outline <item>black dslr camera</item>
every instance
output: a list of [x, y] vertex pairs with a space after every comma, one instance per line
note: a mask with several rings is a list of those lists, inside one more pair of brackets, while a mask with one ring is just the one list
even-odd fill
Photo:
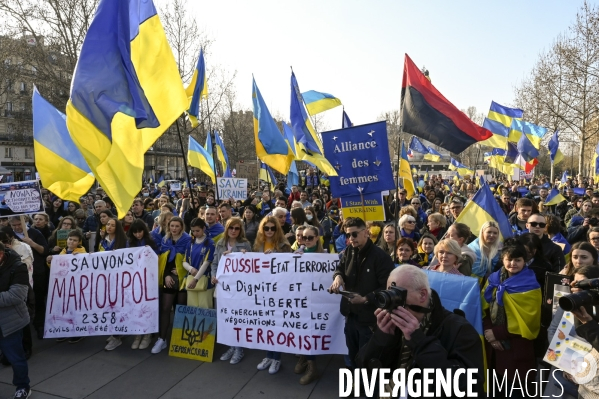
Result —
[[375, 294], [375, 300], [378, 308], [386, 310], [391, 310], [396, 308], [405, 306], [407, 297], [407, 289], [396, 286], [395, 282], [392, 282], [390, 287], [386, 290], [380, 291]]
[[594, 279], [588, 279], [579, 281], [576, 285], [576, 287], [582, 289], [583, 291], [567, 295], [559, 298], [559, 306], [565, 311], [571, 311], [574, 309], [578, 309], [581, 307], [588, 307], [599, 304], [599, 277]]

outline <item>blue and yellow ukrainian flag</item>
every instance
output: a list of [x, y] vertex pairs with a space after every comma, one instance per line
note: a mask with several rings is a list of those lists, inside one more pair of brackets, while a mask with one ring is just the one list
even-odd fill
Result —
[[529, 163], [531, 162], [539, 156], [539, 151], [530, 140], [528, 135], [522, 134], [519, 139], [517, 143], [517, 147], [518, 151], [524, 160]]
[[210, 177], [213, 184], [217, 183], [216, 182], [214, 168], [214, 163], [212, 155], [204, 148], [190, 135], [189, 137], [187, 161], [189, 165], [198, 169], [199, 169]]
[[291, 80], [291, 92], [290, 115], [291, 128], [296, 140], [296, 158], [310, 163], [329, 176], [337, 176], [337, 171], [323, 155], [323, 148], [314, 128], [306, 111], [302, 96], [299, 89], [294, 73], [292, 71]]
[[556, 165], [563, 160], [564, 156], [560, 149], [559, 148], [559, 143], [558, 130], [556, 130], [553, 135], [548, 144], [548, 148], [550, 151], [550, 158], [553, 165]]
[[[287, 188], [291, 189], [293, 185], [299, 185], [299, 173], [297, 169], [296, 162], [292, 161], [290, 169], [287, 175]], [[286, 140], [295, 154], [295, 150], [296, 146], [295, 143], [295, 139], [292, 131], [290, 127], [287, 123], [283, 122], [283, 127], [285, 140]]]
[[258, 88], [254, 78], [253, 83], [252, 99], [253, 103], [254, 131], [256, 150], [257, 155], [261, 161], [265, 163], [280, 173], [285, 175], [288, 173], [295, 156], [292, 150], [280, 131], [270, 113]]
[[526, 136], [531, 142], [537, 150], [540, 149], [542, 139], [547, 132], [547, 129], [531, 123], [516, 119], [513, 118], [511, 128], [509, 133], [508, 140], [515, 143], [519, 142], [522, 135], [526, 135]]
[[70, 97], [66, 110], [69, 133], [98, 181], [114, 203], [120, 218], [124, 217], [139, 191], [144, 167], [144, 154], [188, 107], [188, 100], [174, 58], [152, 0], [101, 0], [83, 43], [72, 81]]
[[545, 207], [546, 206], [556, 205], [566, 200], [563, 196], [559, 191], [560, 190], [553, 188], [555, 189], [552, 189], [544, 203]]
[[416, 193], [415, 185], [413, 181], [413, 178], [404, 144], [402, 141], [400, 164], [399, 167], [399, 172], [398, 177], [403, 179], [403, 187], [407, 192], [407, 198], [411, 199]]
[[481, 145], [505, 149], [513, 119], [522, 119], [523, 115], [523, 110], [515, 108], [506, 107], [492, 101], [488, 116], [484, 119], [483, 127], [490, 131], [493, 135], [492, 137], [479, 143]]
[[45, 187], [60, 198], [68, 201], [79, 202], [80, 198], [87, 193], [95, 180], [91, 170], [70, 136], [66, 124], [66, 116], [55, 108], [41, 96], [38, 90], [34, 88], [32, 103], [33, 103], [33, 131], [35, 158], [35, 166]]
[[512, 230], [507, 217], [500, 207], [489, 187], [488, 184], [483, 182], [480, 189], [476, 193], [472, 199], [467, 204], [456, 220], [458, 222], [468, 225], [473, 233], [476, 235], [487, 221], [494, 221], [498, 224], [500, 232], [500, 237], [502, 241], [512, 236]]
[[408, 148], [414, 152], [422, 154], [428, 154], [428, 149], [416, 136], [412, 136], [409, 143]]
[[264, 182], [268, 183], [271, 189], [275, 187], [278, 183], [278, 182], [273, 172], [269, 166], [263, 162], [261, 162], [259, 173], [259, 179], [264, 181]]
[[311, 115], [315, 115], [319, 113], [323, 112], [336, 107], [342, 105], [341, 100], [330, 94], [311, 90], [306, 92], [302, 93], [302, 98], [306, 105], [307, 112]]
[[458, 172], [458, 174], [465, 175], [474, 175], [474, 171], [453, 158], [451, 158], [450, 161], [449, 170], [454, 170]]
[[441, 154], [431, 147], [427, 147], [428, 153], [425, 155], [424, 155], [423, 159], [428, 160], [435, 162], [439, 162], [441, 158]]
[[217, 157], [221, 163], [223, 172], [223, 177], [232, 177], [228, 165], [228, 156], [223, 142], [220, 136], [218, 131], [215, 131], [215, 141]]
[[161, 174], [157, 181], [157, 186], [160, 187], [164, 187], [166, 185], [166, 181], [164, 180], [164, 176], [162, 175]]
[[189, 108], [187, 112], [192, 127], [194, 128], [198, 126], [199, 122], [198, 123], [200, 103], [202, 98], [207, 98], [208, 94], [207, 76], [205, 69], [205, 62], [203, 53], [203, 49], [201, 49], [196, 68], [192, 77], [192, 79], [189, 85], [186, 89], [186, 93], [189, 101]]

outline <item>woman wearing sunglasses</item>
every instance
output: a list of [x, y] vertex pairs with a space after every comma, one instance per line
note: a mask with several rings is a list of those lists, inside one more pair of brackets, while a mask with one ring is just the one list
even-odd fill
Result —
[[[324, 253], [322, 243], [319, 234], [319, 229], [314, 226], [300, 226], [303, 230], [298, 229], [302, 235], [302, 243], [305, 247], [301, 250], [298, 249], [295, 253]], [[301, 385], [307, 385], [319, 378], [315, 362], [315, 355], [301, 355], [293, 371], [297, 374], [304, 374], [299, 381]]]
[[417, 243], [420, 238], [420, 234], [416, 230], [416, 221], [415, 217], [406, 214], [402, 216], [399, 220], [399, 224], [401, 237], [413, 239], [412, 240]]
[[[273, 253], [288, 253], [292, 252], [291, 246], [287, 240], [277, 218], [273, 216], [267, 216], [260, 223], [254, 247], [254, 252], [262, 252], [266, 254]], [[268, 351], [265, 358], [258, 364], [257, 369], [262, 370], [268, 369], [270, 374], [274, 374], [279, 371], [281, 354], [280, 352]], [[307, 228], [303, 230], [305, 232]]]
[[[242, 220], [238, 218], [229, 218], [225, 226], [222, 238], [215, 245], [213, 261], [212, 260], [210, 273], [213, 285], [217, 285], [218, 281], [215, 277], [217, 273], [218, 265], [222, 256], [225, 256], [233, 252], [241, 252], [243, 253], [251, 251], [251, 247], [250, 243], [246, 238]], [[230, 361], [231, 364], [237, 364], [243, 359], [244, 355], [243, 348], [239, 347], [230, 347], [219, 359], [223, 361]]]

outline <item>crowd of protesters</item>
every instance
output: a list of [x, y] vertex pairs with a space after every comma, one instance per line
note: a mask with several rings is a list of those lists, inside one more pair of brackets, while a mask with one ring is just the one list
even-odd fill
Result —
[[[530, 332], [520, 331], [508, 324], [521, 316], [509, 314], [515, 309], [503, 307], [498, 288], [515, 281], [526, 281], [529, 287], [544, 289], [546, 273], [560, 273], [576, 278], [599, 276], [599, 193], [591, 180], [580, 178], [555, 183], [541, 177], [526, 181], [494, 180], [488, 183], [512, 228], [513, 238], [502, 237], [496, 221], [488, 220], [478, 232], [457, 221], [478, 188], [475, 179], [447, 180], [436, 174], [422, 183], [414, 196], [402, 188], [384, 201], [385, 222], [365, 222], [360, 218], [342, 218], [340, 198], [333, 197], [326, 177], [311, 170], [302, 177], [302, 183], [288, 188], [284, 185], [253, 187], [244, 201], [218, 197], [209, 185], [198, 183], [174, 192], [167, 185], [145, 184], [124, 218], [118, 219], [112, 202], [99, 187], [76, 203], [65, 203], [45, 189], [42, 194], [46, 212], [24, 218], [14, 217], [0, 219], [0, 317], [2, 364], [12, 364], [19, 397], [30, 391], [26, 361], [32, 354], [32, 335], [43, 340], [45, 309], [52, 255], [116, 250], [129, 247], [150, 246], [159, 256], [160, 309], [158, 334], [131, 337], [129, 343], [134, 350], [150, 349], [154, 355], [166, 349], [173, 308], [177, 304], [214, 308], [215, 275], [220, 258], [232, 252], [253, 252], [339, 253], [340, 261], [331, 286], [333, 292], [342, 288], [356, 295], [340, 298], [340, 311], [345, 317], [346, 367], [357, 367], [358, 354], [382, 327], [373, 297], [376, 292], [387, 288], [387, 281], [393, 270], [409, 265], [415, 268], [478, 278], [485, 310], [484, 323], [486, 366], [511, 378], [545, 366], [541, 361], [551, 339], [552, 314], [540, 300], [531, 320]], [[300, 356], [294, 369], [303, 385], [319, 378], [315, 356]], [[267, 352], [257, 368], [276, 375], [281, 366], [281, 352]], [[33, 318], [13, 316], [4, 297], [10, 293], [24, 299], [22, 304], [11, 303], [13, 307], [26, 307]], [[409, 368], [410, 355], [417, 363], [417, 350], [404, 342], [400, 343], [398, 364]], [[231, 347], [219, 359], [238, 364], [244, 357], [244, 348]], [[583, 391], [599, 395], [595, 385], [577, 387], [569, 376], [565, 375], [571, 396]], [[104, 349], [111, 352], [127, 341], [127, 336], [110, 336]], [[560, 190], [566, 200], [548, 207], [545, 203], [553, 188]], [[461, 365], [478, 364], [482, 352], [460, 353], [468, 360]], [[419, 327], [426, 336], [436, 339], [425, 316]], [[61, 246], [56, 239], [58, 230], [70, 230], [67, 241]], [[67, 340], [74, 345], [83, 338], [73, 337]], [[597, 322], [581, 317], [580, 324]], [[434, 294], [429, 301], [439, 300]]]

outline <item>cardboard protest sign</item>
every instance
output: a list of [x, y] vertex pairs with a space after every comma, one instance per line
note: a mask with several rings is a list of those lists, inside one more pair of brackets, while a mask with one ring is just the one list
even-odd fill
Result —
[[217, 274], [218, 283], [217, 288], [218, 342], [233, 346], [308, 355], [329, 354], [347, 354], [344, 331], [344, 321], [339, 309], [341, 296], [329, 294], [326, 289], [332, 284], [332, 277], [339, 260], [338, 255], [307, 253], [303, 254], [275, 253], [268, 254], [256, 253], [232, 253], [221, 258]]
[[6, 216], [30, 214], [44, 212], [39, 181], [31, 180], [33, 181], [26, 181], [6, 183], [0, 184], [0, 216]]
[[220, 176], [217, 180], [218, 198], [223, 199], [227, 199], [232, 198], [238, 200], [245, 201], [247, 198], [247, 184], [248, 180], [245, 178], [222, 178]]
[[61, 248], [66, 248], [67, 241], [68, 237], [68, 235], [71, 230], [58, 230], [56, 235], [57, 243], [56, 245]]
[[50, 279], [46, 310], [44, 338], [103, 335], [137, 335], [158, 332], [158, 257], [150, 247], [146, 246], [91, 254], [63, 255], [53, 255], [50, 272]]
[[342, 210], [341, 208], [344, 219], [351, 217], [359, 217], [366, 221], [385, 221], [384, 201], [383, 198], [382, 193], [375, 193], [371, 194], [366, 194], [362, 196], [341, 197]]
[[206, 309], [188, 306], [177, 305], [174, 318], [169, 350], [169, 355], [171, 356], [184, 358], [208, 362], [212, 362], [213, 358], [215, 342], [217, 320], [216, 319], [216, 310], [212, 309]]

